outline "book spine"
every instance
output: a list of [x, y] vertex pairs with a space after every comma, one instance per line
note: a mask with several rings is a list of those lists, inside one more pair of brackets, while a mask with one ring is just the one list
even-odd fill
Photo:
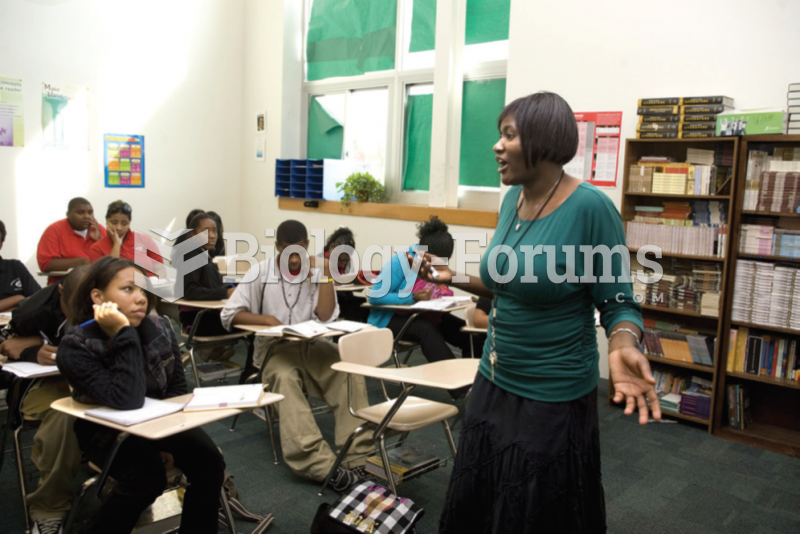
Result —
[[680, 124], [676, 122], [672, 122], [670, 123], [640, 123], [637, 128], [637, 131], [678, 131]]
[[638, 106], [643, 107], [662, 106], [674, 106], [682, 104], [682, 98], [648, 98], [638, 100]]
[[727, 385], [728, 401], [729, 425], [734, 428], [736, 428], [736, 392], [735, 385]]
[[684, 139], [699, 138], [711, 138], [716, 137], [715, 131], [681, 131], [680, 134], [680, 138]]
[[705, 114], [700, 113], [696, 114], [684, 114], [680, 116], [681, 121], [685, 123], [692, 122], [712, 122], [716, 125], [716, 114]]
[[678, 138], [678, 132], [637, 132], [637, 139], [674, 139]]
[[698, 121], [696, 122], [690, 122], [682, 123], [680, 129], [684, 132], [688, 130], [697, 131], [705, 131], [707, 130], [712, 132], [716, 130], [716, 121]]
[[724, 104], [727, 98], [723, 96], [707, 96], [705, 97], [687, 97], [683, 98], [683, 105], [701, 105], [720, 104]]
[[681, 117], [678, 115], [654, 115], [646, 114], [644, 115], [639, 115], [639, 123], [653, 123], [676, 122], [680, 122]]
[[679, 115], [681, 107], [676, 105], [674, 106], [663, 106], [641, 107], [637, 107], [637, 115]]
[[718, 114], [723, 112], [726, 110], [726, 106], [722, 105], [692, 105], [690, 106], [684, 106], [682, 109], [682, 113], [686, 115], [691, 114]]

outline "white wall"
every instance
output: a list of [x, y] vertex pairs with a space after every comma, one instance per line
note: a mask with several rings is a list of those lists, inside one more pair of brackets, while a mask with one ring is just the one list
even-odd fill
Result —
[[[10, 232], [2, 253], [5, 257], [19, 257], [33, 273], [38, 270], [35, 259], [36, 244], [45, 226], [64, 216], [69, 198], [85, 195], [93, 204], [99, 221], [103, 224], [106, 204], [121, 197], [134, 207], [133, 228], [180, 228], [189, 210], [198, 207], [218, 211], [228, 227], [235, 228], [240, 224], [241, 130], [242, 116], [239, 102], [243, 91], [244, 8], [241, 0], [28, 0], [0, 0], [0, 32], [5, 44], [0, 59], [0, 75], [24, 80], [25, 148], [0, 148], [0, 215]], [[87, 153], [41, 149], [41, 86], [42, 82], [88, 86], [90, 90], [90, 149]], [[102, 135], [108, 133], [145, 135], [145, 189], [105, 189], [104, 185]]]
[[[541, 90], [553, 91], [564, 97], [575, 111], [623, 111], [622, 139], [636, 137], [636, 105], [639, 98], [720, 95], [734, 97], [737, 108], [786, 107], [787, 84], [800, 81], [800, 33], [796, 30], [800, 15], [800, 2], [789, 0], [674, 0], [668, 3], [643, 2], [635, 0], [571, 0], [559, 2], [512, 0], [507, 90], [507, 101]], [[601, 348], [601, 374], [607, 378], [607, 355], [604, 331], [598, 328], [598, 341]], [[603, 189], [619, 208], [621, 197], [622, 170], [620, 165], [617, 178], [618, 187]], [[624, 144], [618, 160], [624, 162]]]

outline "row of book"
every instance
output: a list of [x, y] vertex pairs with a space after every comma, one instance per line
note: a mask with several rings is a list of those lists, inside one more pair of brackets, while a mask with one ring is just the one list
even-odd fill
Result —
[[727, 387], [727, 398], [730, 427], [740, 430], [746, 429], [752, 422], [750, 410], [750, 402], [749, 391], [745, 386], [737, 384], [729, 384]]
[[659, 398], [662, 411], [687, 415], [706, 420], [710, 419], [712, 385], [710, 381], [701, 377], [682, 374], [676, 374], [669, 370], [654, 368], [653, 374], [656, 381], [655, 390]]
[[743, 254], [778, 256], [789, 258], [800, 258], [800, 230], [776, 228], [771, 224], [741, 224], [741, 230], [739, 252]]
[[725, 257], [725, 247], [728, 229], [727, 225], [710, 226], [712, 225], [696, 226], [691, 225], [691, 221], [683, 221], [689, 225], [681, 225], [657, 224], [650, 222], [628, 221], [626, 231], [626, 237], [629, 248], [638, 249], [648, 245], [654, 245], [660, 247], [663, 252], [669, 254], [678, 254], [702, 257]]
[[656, 276], [652, 270], [642, 269], [646, 275], [641, 279], [633, 272], [633, 289], [635, 295], [641, 295], [640, 302], [652, 306], [688, 311], [706, 316], [715, 317], [719, 315], [720, 290], [722, 274], [720, 263], [715, 261], [693, 260], [678, 258], [670, 258], [671, 262], [662, 262], [663, 275]]
[[718, 147], [713, 150], [687, 148], [686, 162], [675, 162], [672, 158], [665, 156], [650, 156], [642, 157], [637, 164], [630, 167], [628, 192], [637, 192], [684, 195], [708, 195], [723, 194], [732, 179], [732, 166], [733, 157], [732, 150], [728, 151], [725, 143], [718, 143]]
[[771, 262], [737, 260], [732, 311], [732, 321], [741, 322], [800, 330], [800, 282], [799, 269], [793, 266], [777, 265]]
[[787, 133], [791, 135], [800, 135], [800, 83], [794, 83], [789, 85], [787, 95], [787, 110], [789, 114], [787, 128]]
[[796, 339], [782, 336], [764, 335], [755, 335], [748, 327], [741, 327], [737, 329], [731, 329], [726, 366], [728, 372], [744, 373], [781, 379], [800, 380], [800, 360], [797, 353], [798, 344]]
[[715, 137], [717, 114], [733, 109], [734, 103], [733, 99], [725, 96], [701, 97], [648, 98], [638, 100], [637, 113], [639, 117], [639, 122], [637, 126], [637, 139], [676, 139], [705, 138]]
[[670, 360], [709, 366], [713, 366], [715, 341], [713, 337], [699, 334], [688, 334], [680, 332], [671, 332], [645, 328], [642, 345], [645, 354]]
[[748, 151], [748, 157], [743, 205], [743, 209], [749, 211], [759, 211], [775, 213], [797, 213], [800, 206], [800, 148], [790, 148], [776, 147], [771, 155], [767, 152], [758, 150]]

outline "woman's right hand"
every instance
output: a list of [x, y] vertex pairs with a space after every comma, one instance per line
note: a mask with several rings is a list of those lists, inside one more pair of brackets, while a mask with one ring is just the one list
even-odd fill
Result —
[[[419, 277], [426, 281], [439, 285], [448, 285], [452, 282], [453, 274], [451, 270], [447, 266], [447, 262], [441, 258], [426, 252], [420, 265], [419, 273]], [[433, 269], [437, 272], [438, 277], [434, 278], [430, 275]], [[412, 259], [414, 258], [406, 253]]]
[[412, 295], [413, 299], [415, 302], [431, 300], [431, 288], [428, 288], [415, 292]]
[[119, 330], [130, 324], [126, 316], [119, 311], [116, 303], [112, 302], [105, 302], [99, 305], [94, 305], [94, 312], [95, 320], [98, 324], [110, 338], [117, 334]]
[[112, 242], [113, 246], [121, 246], [122, 242], [122, 240], [114, 229], [108, 229], [107, 233]]

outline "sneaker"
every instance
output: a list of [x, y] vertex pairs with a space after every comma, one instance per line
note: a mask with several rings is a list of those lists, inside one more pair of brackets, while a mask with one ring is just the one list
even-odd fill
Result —
[[63, 534], [63, 520], [59, 518], [50, 518], [48, 519], [40, 520], [34, 522], [31, 534]]
[[346, 494], [354, 485], [358, 483], [360, 479], [359, 472], [356, 470], [347, 469], [339, 467], [331, 482], [331, 487], [340, 494]]

